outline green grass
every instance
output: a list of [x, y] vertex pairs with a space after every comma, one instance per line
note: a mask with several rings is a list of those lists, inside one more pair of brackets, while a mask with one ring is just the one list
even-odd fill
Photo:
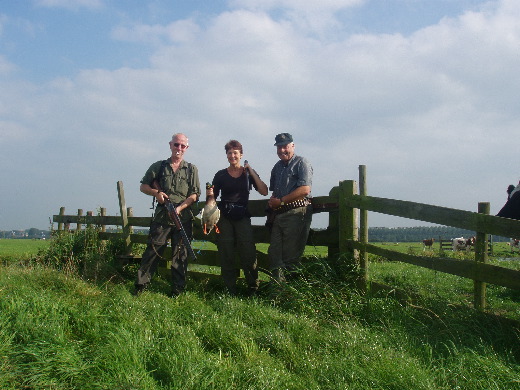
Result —
[[[390, 262], [373, 255], [369, 255], [370, 262], [369, 269], [370, 280], [376, 281], [418, 295], [428, 300], [442, 300], [454, 304], [472, 307], [474, 284], [472, 280], [407, 264], [394, 261]], [[520, 321], [520, 291], [494, 285], [488, 283], [486, 291], [486, 311], [508, 318]], [[520, 256], [518, 252], [512, 253], [509, 246], [505, 243], [494, 243], [493, 256], [489, 256], [488, 263], [494, 265], [515, 270], [520, 270]], [[376, 244], [385, 248], [401, 252], [423, 256], [440, 256], [438, 248], [424, 251], [421, 244], [411, 243], [401, 243], [397, 244]], [[470, 261], [474, 260], [474, 252], [460, 252], [444, 251], [441, 256]]]
[[8, 257], [12, 258], [21, 257], [29, 257], [36, 254], [40, 249], [44, 249], [48, 248], [50, 244], [49, 240], [18, 239], [17, 239], [0, 239], [0, 259]]
[[[304, 255], [305, 257], [309, 257], [320, 258], [327, 257], [328, 252], [328, 248], [323, 246], [308, 246], [305, 248]], [[256, 246], [257, 250], [264, 253], [267, 253], [269, 246], [269, 244], [265, 243], [257, 243]]]
[[[46, 252], [28, 261], [29, 266], [0, 266], [0, 385], [1, 389], [280, 389], [520, 389], [520, 343], [518, 326], [435, 297], [403, 304], [390, 297], [360, 296], [352, 287], [353, 270], [340, 260], [326, 262], [316, 259], [308, 263], [304, 278], [279, 287], [263, 283], [259, 296], [252, 299], [228, 296], [219, 280], [201, 281], [189, 280], [187, 292], [176, 299], [168, 298], [169, 282], [159, 277], [155, 278], [151, 289], [137, 297], [131, 294], [135, 275], [131, 272], [123, 273], [100, 263], [109, 261], [106, 252], [88, 236], [64, 236]], [[399, 283], [414, 285], [413, 278], [419, 283], [421, 276], [409, 272], [400, 277]], [[427, 283], [438, 282], [439, 276], [431, 276]], [[389, 263], [375, 261], [373, 267]], [[99, 270], [94, 279], [91, 267]], [[443, 282], [447, 288], [452, 282]]]
[[250, 300], [230, 297], [205, 284], [190, 283], [188, 292], [174, 301], [159, 290], [134, 297], [129, 293], [130, 283], [105, 283], [96, 285], [48, 268], [23, 268], [10, 266], [2, 269], [0, 276], [0, 388], [5, 389], [249, 389], [499, 389], [520, 389], [519, 340], [513, 330], [474, 313], [446, 306], [428, 310], [420, 307], [403, 306], [391, 299], [365, 299], [353, 293], [339, 280], [327, 283], [331, 275], [320, 280], [301, 281], [275, 294], [264, 292], [260, 297]]
[[[454, 252], [450, 250], [444, 250], [442, 253], [438, 244], [434, 244], [433, 249], [424, 250], [422, 243], [375, 243], [373, 244], [379, 246], [382, 248], [404, 253], [420, 256], [452, 257], [453, 258], [465, 260], [472, 260], [476, 257], [474, 251], [462, 251]], [[512, 253], [510, 246], [504, 242], [493, 243], [493, 251], [488, 257], [488, 262], [492, 264], [516, 270], [520, 269], [520, 253], [517, 249]]]

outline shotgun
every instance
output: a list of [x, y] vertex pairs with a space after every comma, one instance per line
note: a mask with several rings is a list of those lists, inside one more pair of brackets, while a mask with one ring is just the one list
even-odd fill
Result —
[[[249, 169], [245, 168], [246, 178], [246, 180], [248, 192], [252, 191], [251, 190], [250, 178]], [[243, 162], [246, 164], [248, 164], [248, 161], [246, 160]]]
[[[182, 224], [178, 213], [177, 213], [175, 205], [174, 205], [167, 196], [164, 204], [168, 212], [169, 217], [174, 223], [176, 227], [180, 232], [183, 243], [187, 250], [190, 257], [194, 260], [198, 259], [197, 258], [191, 246], [190, 241]], [[157, 180], [154, 180], [151, 185], [151, 187], [161, 192], [163, 192]]]

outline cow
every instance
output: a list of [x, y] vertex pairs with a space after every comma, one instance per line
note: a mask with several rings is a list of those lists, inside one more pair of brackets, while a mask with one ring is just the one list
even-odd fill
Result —
[[459, 237], [461, 238], [456, 238], [452, 240], [452, 247], [453, 251], [457, 251], [464, 250], [468, 251], [469, 250], [474, 246], [475, 242], [475, 237], [473, 237], [466, 239], [463, 237]]
[[463, 237], [459, 237], [461, 238], [456, 238], [452, 239], [452, 247], [453, 251], [455, 251], [462, 250], [466, 248], [466, 239]]
[[435, 240], [434, 238], [429, 238], [431, 239], [424, 239], [423, 242], [423, 251], [427, 249], [432, 249], [433, 244]]
[[520, 253], [520, 240], [518, 239], [511, 238], [509, 244], [511, 248], [511, 252], [513, 253], [516, 248]]
[[466, 240], [466, 249], [471, 249], [475, 246], [476, 238], [475, 236], [472, 237]]

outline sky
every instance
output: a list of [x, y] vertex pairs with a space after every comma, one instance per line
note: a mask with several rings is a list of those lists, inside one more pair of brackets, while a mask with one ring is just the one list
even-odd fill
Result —
[[[493, 215], [505, 204], [507, 185], [519, 183], [517, 134], [520, 127], [520, 77], [520, 2], [516, 0], [217, 0], [23, 0], [0, 0], [0, 230], [50, 229], [52, 217], [64, 206], [68, 215], [106, 207], [108, 215], [119, 215], [116, 181], [123, 181], [127, 206], [133, 208], [135, 216], [151, 216], [151, 198], [139, 192], [139, 183], [149, 165], [170, 155], [168, 143], [173, 133], [184, 132], [191, 142], [184, 159], [198, 166], [201, 184], [211, 180], [216, 171], [228, 165], [223, 144], [237, 138], [244, 146], [244, 156], [267, 184], [276, 160], [275, 134], [286, 131], [293, 135], [297, 154], [307, 157], [313, 166], [313, 196], [324, 196], [342, 180], [358, 180], [358, 166], [366, 165], [368, 194], [477, 212], [478, 202], [490, 202]], [[425, 226], [424, 222], [369, 213], [369, 226]], [[313, 227], [326, 227], [326, 216], [316, 214]]]

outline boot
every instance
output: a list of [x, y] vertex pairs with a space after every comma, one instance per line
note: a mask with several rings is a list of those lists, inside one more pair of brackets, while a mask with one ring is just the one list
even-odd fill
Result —
[[285, 283], [286, 280], [285, 279], [284, 274], [282, 268], [277, 268], [271, 271], [271, 277], [276, 283], [281, 284]]
[[148, 288], [148, 284], [147, 283], [143, 284], [137, 284], [136, 282], [135, 286], [134, 295], [138, 296], [139, 295], [143, 292]]

